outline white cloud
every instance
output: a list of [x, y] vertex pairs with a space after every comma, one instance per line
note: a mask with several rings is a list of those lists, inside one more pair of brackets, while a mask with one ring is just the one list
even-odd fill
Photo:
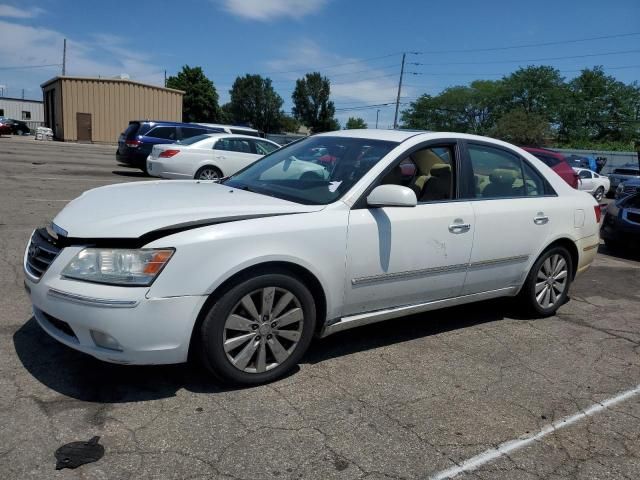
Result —
[[23, 19], [32, 18], [44, 13], [43, 9], [37, 7], [33, 7], [28, 9], [20, 8], [9, 5], [4, 4], [0, 4], [0, 17], [10, 18], [14, 18]]
[[268, 21], [283, 17], [300, 18], [318, 11], [326, 4], [328, 0], [222, 0], [225, 10], [237, 16], [251, 20]]
[[[148, 83], [161, 84], [163, 74], [161, 69], [145, 60], [142, 55], [128, 49], [125, 39], [113, 35], [94, 34], [88, 41], [81, 41], [71, 38], [67, 39], [67, 75], [84, 76], [113, 76], [123, 73], [129, 74], [132, 79]], [[59, 31], [0, 20], [0, 65], [21, 66], [19, 67], [58, 64], [62, 63], [63, 42], [65, 35]], [[39, 84], [62, 72], [60, 65], [46, 68], [14, 69], [3, 71], [3, 79], [9, 86], [11, 95], [16, 95], [21, 88], [37, 91]]]
[[[366, 108], [361, 108], [373, 105], [394, 103], [396, 99], [401, 55], [367, 61], [354, 57], [348, 57], [325, 51], [313, 41], [305, 40], [288, 50], [284, 58], [270, 61], [266, 63], [274, 78], [287, 78], [293, 80], [301, 77], [308, 72], [318, 71], [331, 80], [331, 97], [337, 109], [336, 116], [344, 127], [348, 117], [363, 117], [372, 128], [375, 124], [376, 110], [380, 108], [379, 126], [383, 129], [393, 123], [394, 105]], [[414, 95], [414, 88], [404, 87], [402, 93], [402, 98]]]

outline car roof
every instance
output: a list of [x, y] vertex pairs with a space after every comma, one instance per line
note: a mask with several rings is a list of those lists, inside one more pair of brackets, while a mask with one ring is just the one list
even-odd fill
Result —
[[236, 125], [218, 124], [214, 123], [198, 122], [194, 122], [191, 124], [204, 126], [212, 128], [227, 128], [231, 129], [244, 130], [254, 132], [258, 132], [260, 131], [251, 127]]
[[223, 132], [221, 133], [209, 133], [203, 134], [209, 137], [214, 138], [243, 138], [253, 140], [257, 140], [266, 141], [275, 145], [280, 145], [275, 142], [271, 140], [251, 135], [236, 134]]

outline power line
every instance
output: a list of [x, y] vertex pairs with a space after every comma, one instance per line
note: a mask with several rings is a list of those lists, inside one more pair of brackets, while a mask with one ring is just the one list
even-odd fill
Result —
[[436, 51], [424, 51], [414, 52], [417, 54], [438, 54], [461, 53], [483, 52], [492, 51], [498, 51], [515, 49], [536, 47], [557, 45], [590, 41], [626, 37], [640, 35], [640, 32], [631, 32], [629, 33], [615, 34], [592, 37], [545, 42], [516, 45], [509, 46], [463, 49], [442, 50]]
[[[608, 52], [589, 54], [577, 55], [569, 56], [551, 57], [532, 59], [519, 59], [495, 61], [464, 62], [425, 63], [419, 63], [420, 66], [432, 66], [455, 65], [476, 65], [512, 63], [535, 62], [553, 60], [558, 60], [580, 58], [603, 56], [623, 54], [636, 53], [640, 52], [640, 49], [634, 49], [632, 50], [628, 50]], [[420, 74], [419, 72], [414, 74]]]
[[16, 70], [31, 69], [38, 68], [55, 67], [59, 67], [63, 64], [44, 64], [40, 65], [32, 65], [18, 66], [14, 66], [0, 67], [0, 70]]

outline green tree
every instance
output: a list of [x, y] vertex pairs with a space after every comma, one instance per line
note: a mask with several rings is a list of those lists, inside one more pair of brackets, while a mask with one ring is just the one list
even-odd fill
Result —
[[297, 133], [301, 125], [301, 124], [297, 119], [290, 115], [282, 114], [280, 120], [280, 131], [287, 133]]
[[559, 118], [560, 107], [563, 98], [566, 93], [566, 86], [563, 78], [558, 70], [549, 66], [531, 66], [522, 68], [503, 78], [500, 104], [503, 109], [503, 113], [516, 109], [521, 109], [528, 113], [536, 113], [546, 118], [548, 122], [555, 124]]
[[548, 120], [542, 114], [529, 112], [520, 107], [506, 113], [499, 118], [491, 133], [495, 137], [514, 144], [533, 146], [542, 146], [548, 141], [551, 135], [551, 131]]
[[298, 79], [292, 96], [293, 104], [293, 116], [309, 128], [314, 133], [335, 130], [339, 123], [333, 118], [335, 113], [335, 108], [333, 103], [330, 99], [330, 83], [327, 77], [322, 77], [320, 73], [316, 72], [306, 74], [304, 78]]
[[230, 91], [230, 101], [225, 110], [230, 115], [232, 123], [239, 124], [247, 124], [266, 133], [279, 132], [282, 114], [281, 109], [284, 100], [277, 94], [272, 85], [272, 81], [259, 75], [247, 75], [243, 77], [237, 77]]
[[424, 95], [411, 103], [409, 108], [402, 113], [402, 124], [407, 128], [421, 129], [441, 131], [450, 131], [479, 134], [487, 134], [495, 123], [497, 110], [501, 100], [502, 85], [500, 81], [478, 81], [472, 82], [469, 86], [456, 86], [448, 88], [436, 96]]
[[568, 84], [568, 93], [565, 101], [562, 105], [560, 118], [559, 141], [569, 144], [608, 143], [616, 142], [632, 145], [634, 140], [640, 139], [640, 88], [637, 83], [627, 85], [604, 73], [602, 67], [595, 67], [591, 69], [586, 69]]
[[167, 80], [167, 87], [185, 91], [183, 99], [183, 122], [216, 122], [220, 121], [221, 114], [218, 102], [218, 94], [212, 81], [206, 77], [201, 67], [190, 67], [186, 64], [176, 76], [170, 76]]
[[345, 128], [346, 129], [364, 129], [369, 128], [367, 124], [362, 118], [358, 117], [349, 117], [346, 123]]

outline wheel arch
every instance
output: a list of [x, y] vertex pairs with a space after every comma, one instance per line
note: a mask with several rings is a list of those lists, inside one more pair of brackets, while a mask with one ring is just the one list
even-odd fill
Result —
[[214, 289], [209, 295], [199, 312], [192, 330], [189, 346], [189, 357], [191, 357], [194, 350], [194, 342], [198, 341], [199, 336], [196, 334], [205, 317], [211, 306], [229, 290], [246, 279], [250, 278], [253, 276], [265, 273], [285, 273], [294, 276], [304, 283], [310, 291], [316, 304], [316, 333], [318, 333], [324, 325], [327, 313], [327, 298], [325, 290], [321, 283], [315, 274], [305, 267], [293, 262], [280, 260], [278, 261], [267, 261], [249, 266], [233, 274]]
[[197, 180], [197, 176], [202, 169], [209, 167], [214, 168], [220, 172], [221, 176], [221, 178], [224, 177], [224, 172], [222, 168], [217, 164], [216, 163], [209, 160], [207, 160], [207, 161], [197, 166], [197, 167], [193, 175], [195, 180], [196, 178]]
[[579, 254], [578, 249], [574, 241], [567, 237], [562, 237], [555, 240], [545, 247], [538, 255], [535, 260], [536, 260], [543, 254], [548, 250], [557, 246], [561, 246], [567, 249], [571, 256], [572, 264], [572, 280], [575, 278], [577, 271], [579, 259]]

